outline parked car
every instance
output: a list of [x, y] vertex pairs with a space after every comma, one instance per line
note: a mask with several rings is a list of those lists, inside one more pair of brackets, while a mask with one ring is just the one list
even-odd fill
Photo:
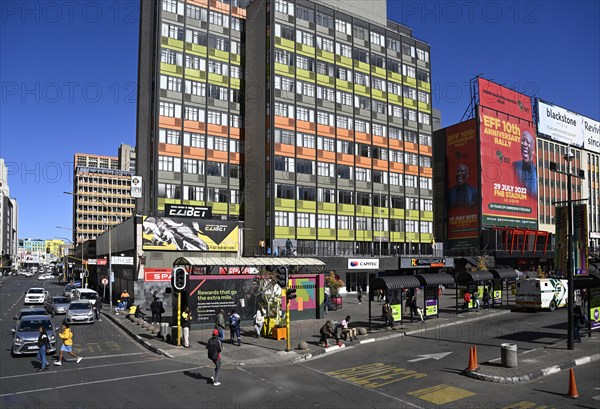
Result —
[[74, 283], [70, 283], [65, 286], [63, 295], [71, 299], [72, 291], [78, 288], [81, 288], [81, 282], [76, 282]]
[[79, 323], [94, 323], [94, 314], [92, 306], [89, 302], [83, 301], [72, 301], [67, 309], [66, 318], [66, 322], [70, 324]]
[[27, 292], [25, 296], [24, 303], [27, 304], [43, 304], [50, 293], [43, 288], [30, 288]]
[[67, 310], [69, 306], [70, 302], [69, 298], [64, 296], [54, 296], [48, 298], [45, 303], [45, 310], [49, 313], [53, 315], [60, 314], [66, 314]]
[[45, 328], [50, 342], [50, 347], [47, 351], [47, 353], [54, 353], [56, 350], [56, 341], [55, 328], [53, 328], [50, 318], [45, 314], [43, 315], [34, 315], [24, 316], [19, 322], [17, 328], [13, 329], [14, 337], [11, 353], [14, 355], [31, 354], [36, 354], [39, 348], [37, 342], [39, 335], [39, 327], [41, 326]]

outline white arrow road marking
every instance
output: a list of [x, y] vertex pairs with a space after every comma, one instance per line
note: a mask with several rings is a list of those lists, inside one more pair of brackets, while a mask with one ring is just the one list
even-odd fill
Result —
[[[593, 397], [592, 398], [592, 399], [600, 401], [600, 395], [598, 395]], [[596, 387], [596, 388], [593, 389], [595, 390], [600, 390], [600, 388]]]
[[432, 359], [439, 360], [452, 353], [453, 352], [446, 352], [444, 353], [443, 353], [419, 355], [419, 358], [411, 359], [413, 360], [408, 360], [408, 362], [415, 362], [423, 360]]

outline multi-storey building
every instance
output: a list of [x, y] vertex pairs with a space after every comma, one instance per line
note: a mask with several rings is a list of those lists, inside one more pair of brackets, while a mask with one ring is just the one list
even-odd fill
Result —
[[127, 144], [121, 144], [118, 149], [118, 155], [119, 169], [123, 170], [127, 170], [135, 172], [136, 162], [136, 156], [135, 147]]
[[135, 173], [129, 170], [129, 162], [122, 162], [128, 169], [118, 169], [119, 159], [115, 157], [92, 155], [77, 153], [74, 158], [75, 168], [73, 191], [73, 242], [78, 243], [94, 238], [109, 228], [118, 224], [130, 217], [133, 213], [136, 200], [131, 198], [131, 177]]
[[211, 205], [213, 217], [245, 220], [246, 249], [265, 239], [274, 249], [285, 248], [286, 239], [292, 239], [297, 255], [414, 254], [432, 245], [432, 135], [429, 45], [412, 37], [411, 29], [387, 20], [385, 1], [352, 2], [353, 15], [343, 10], [346, 2], [254, 1], [245, 10], [238, 2], [165, 0], [161, 2], [142, 2], [138, 107], [137, 168], [145, 183], [144, 197], [138, 201], [138, 211], [161, 215], [167, 203]]
[[16, 265], [18, 244], [18, 209], [16, 199], [10, 197], [10, 190], [8, 184], [8, 171], [5, 165], [4, 160], [0, 158], [0, 272], [11, 269]]
[[64, 254], [65, 243], [63, 240], [59, 239], [52, 239], [50, 240], [46, 240], [45, 243], [46, 250], [46, 254], [51, 254], [57, 258], [61, 258]]

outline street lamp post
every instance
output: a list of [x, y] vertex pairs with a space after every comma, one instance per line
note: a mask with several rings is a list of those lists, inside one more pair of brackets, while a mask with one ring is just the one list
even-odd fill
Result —
[[569, 146], [567, 152], [564, 156], [564, 158], [567, 163], [567, 195], [568, 217], [567, 229], [568, 245], [567, 267], [568, 271], [568, 333], [567, 346], [569, 350], [574, 350], [574, 292], [573, 249], [573, 230], [572, 207], [572, 200], [571, 191], [572, 187], [571, 168], [571, 163], [574, 159], [574, 155]]

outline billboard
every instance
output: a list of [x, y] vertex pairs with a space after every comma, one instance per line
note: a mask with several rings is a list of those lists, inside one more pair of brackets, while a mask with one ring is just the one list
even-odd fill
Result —
[[573, 238], [574, 242], [573, 247], [574, 253], [574, 267], [575, 275], [589, 275], [588, 256], [588, 221], [587, 204], [573, 204]]
[[555, 272], [561, 277], [565, 277], [567, 273], [568, 235], [568, 207], [564, 206], [555, 208], [555, 234], [556, 244], [554, 262]]
[[446, 158], [447, 168], [446, 172], [447, 178], [446, 185], [448, 190], [446, 194], [447, 210], [447, 236], [450, 249], [465, 248], [473, 248], [478, 246], [479, 212], [479, 180], [477, 146], [477, 120], [473, 119], [446, 128]]
[[600, 122], [591, 119], [583, 116], [581, 116], [582, 120], [582, 129], [581, 129], [583, 136], [583, 145], [584, 149], [600, 154]]
[[561, 107], [537, 99], [537, 119], [538, 133], [548, 136], [550, 139], [570, 145], [579, 147], [583, 147], [583, 125], [582, 117], [576, 113], [570, 111]]
[[478, 78], [479, 92], [479, 105], [485, 107], [531, 122], [532, 120], [532, 107], [530, 97], [482, 78]]
[[143, 250], [180, 251], [221, 252], [237, 252], [239, 245], [238, 235], [239, 230], [237, 221], [227, 221], [185, 218], [155, 217], [144, 216], [143, 221]]
[[498, 226], [537, 229], [538, 221], [537, 203], [538, 187], [537, 159], [536, 150], [537, 145], [534, 126], [531, 122], [520, 119], [482, 107], [479, 107], [479, 128], [481, 167], [481, 190], [482, 226]]

